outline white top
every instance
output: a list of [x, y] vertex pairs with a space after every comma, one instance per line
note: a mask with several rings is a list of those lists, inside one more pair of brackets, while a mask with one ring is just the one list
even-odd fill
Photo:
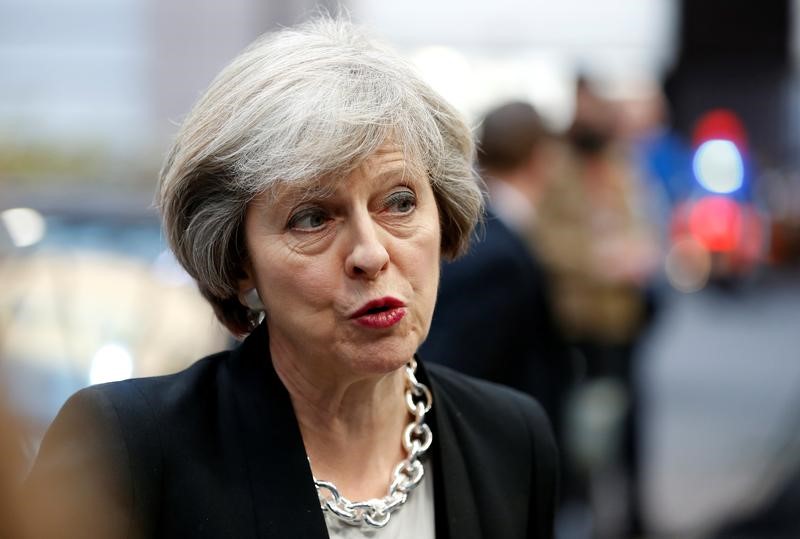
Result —
[[354, 527], [338, 519], [328, 511], [323, 511], [330, 539], [361, 539], [365, 538], [386, 539], [435, 539], [434, 490], [431, 458], [423, 459], [424, 476], [419, 485], [409, 493], [406, 503], [393, 513], [388, 524], [383, 528], [373, 528], [368, 526]]
[[536, 215], [536, 210], [523, 193], [514, 186], [503, 180], [494, 179], [487, 182], [492, 209], [497, 217], [509, 228], [519, 233], [523, 233], [535, 223]]

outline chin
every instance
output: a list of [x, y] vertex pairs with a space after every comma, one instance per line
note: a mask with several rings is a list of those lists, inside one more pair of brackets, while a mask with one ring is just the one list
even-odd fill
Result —
[[410, 361], [416, 351], [417, 346], [409, 343], [401, 343], [394, 346], [383, 344], [379, 346], [365, 346], [356, 351], [349, 362], [354, 373], [365, 375], [384, 375], [400, 369]]

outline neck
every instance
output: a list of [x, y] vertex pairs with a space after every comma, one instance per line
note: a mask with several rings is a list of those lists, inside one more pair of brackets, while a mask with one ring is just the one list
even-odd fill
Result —
[[289, 393], [315, 478], [335, 482], [341, 493], [351, 499], [367, 499], [385, 495], [394, 466], [405, 456], [401, 441], [402, 431], [410, 419], [404, 401], [405, 377], [403, 368], [381, 375], [356, 376], [341, 372], [329, 376], [320, 374], [326, 370], [313, 367], [315, 362], [293, 357], [285, 350], [277, 349], [271, 344], [272, 359], [276, 372]]

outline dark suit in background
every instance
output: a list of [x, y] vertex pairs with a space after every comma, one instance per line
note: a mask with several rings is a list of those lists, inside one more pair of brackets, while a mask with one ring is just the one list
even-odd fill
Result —
[[470, 375], [510, 386], [532, 395], [542, 403], [555, 427], [559, 431], [562, 397], [568, 382], [569, 353], [555, 325], [550, 309], [545, 275], [528, 247], [518, 235], [491, 213], [487, 217], [484, 228], [478, 232], [468, 254], [453, 262], [443, 264], [438, 298], [430, 332], [419, 353], [428, 361], [439, 363]]

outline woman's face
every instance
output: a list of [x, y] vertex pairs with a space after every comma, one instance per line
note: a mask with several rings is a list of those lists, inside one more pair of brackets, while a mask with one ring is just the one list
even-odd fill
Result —
[[315, 369], [348, 369], [351, 374], [381, 374], [398, 368], [411, 358], [429, 331], [437, 291], [440, 255], [440, 226], [435, 198], [427, 176], [413, 173], [402, 152], [387, 145], [368, 158], [344, 180], [324, 182], [317, 191], [289, 186], [259, 197], [249, 205], [245, 219], [245, 236], [249, 257], [248, 278], [240, 283], [243, 291], [256, 285], [266, 309], [271, 351], [282, 359], [302, 363]]

